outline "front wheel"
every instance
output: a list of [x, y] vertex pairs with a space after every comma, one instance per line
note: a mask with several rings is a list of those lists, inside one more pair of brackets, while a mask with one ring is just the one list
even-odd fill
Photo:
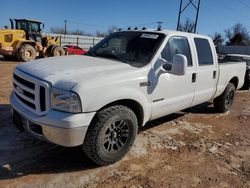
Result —
[[28, 44], [24, 44], [20, 49], [18, 54], [19, 60], [26, 62], [29, 61], [34, 60], [36, 57], [36, 50], [32, 45]]
[[111, 164], [119, 160], [127, 153], [134, 142], [137, 133], [138, 127], [138, 123], [137, 118], [135, 114], [132, 110], [125, 106], [118, 105], [116, 106], [112, 106], [104, 109], [97, 113], [95, 118], [91, 124], [86, 135], [84, 143], [83, 148], [88, 157], [94, 162], [99, 165], [106, 165]]
[[223, 91], [222, 95], [214, 99], [214, 107], [215, 107], [217, 111], [222, 112], [222, 113], [228, 111], [233, 102], [234, 97], [236, 88], [235, 89], [235, 85], [231, 83], [229, 83], [226, 88], [224, 92]]

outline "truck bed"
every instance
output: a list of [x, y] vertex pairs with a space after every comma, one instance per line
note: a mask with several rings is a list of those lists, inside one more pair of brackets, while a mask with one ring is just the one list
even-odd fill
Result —
[[217, 86], [217, 90], [215, 96], [216, 97], [222, 94], [230, 80], [227, 79], [234, 77], [235, 75], [239, 81], [236, 89], [240, 89], [243, 86], [244, 82], [244, 77], [245, 75], [240, 73], [245, 73], [246, 67], [246, 62], [226, 62], [228, 63], [219, 64], [219, 77]]

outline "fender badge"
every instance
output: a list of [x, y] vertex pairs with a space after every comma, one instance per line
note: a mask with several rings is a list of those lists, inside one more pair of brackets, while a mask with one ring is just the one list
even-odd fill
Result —
[[144, 87], [152, 85], [151, 84], [151, 82], [149, 81], [145, 82], [141, 82], [140, 84], [140, 87]]

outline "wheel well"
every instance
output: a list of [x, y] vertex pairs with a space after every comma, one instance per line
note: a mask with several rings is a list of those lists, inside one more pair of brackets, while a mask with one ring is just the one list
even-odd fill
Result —
[[135, 114], [138, 120], [138, 125], [140, 128], [143, 124], [144, 115], [143, 106], [142, 108], [141, 104], [134, 100], [130, 99], [122, 99], [124, 100], [119, 100], [108, 104], [103, 107], [99, 110], [97, 111], [99, 111], [105, 108], [116, 105], [122, 105], [127, 107], [131, 109]]
[[237, 77], [234, 77], [228, 82], [234, 84], [236, 89], [237, 89], [239, 80], [238, 79]]
[[23, 45], [28, 44], [34, 47], [36, 51], [36, 46], [34, 45], [37, 45], [33, 42], [25, 41], [21, 43], [20, 42], [18, 49], [20, 50]]

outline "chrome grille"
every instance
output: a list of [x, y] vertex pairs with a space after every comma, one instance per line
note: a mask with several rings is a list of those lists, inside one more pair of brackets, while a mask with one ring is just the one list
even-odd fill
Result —
[[23, 106], [23, 107], [39, 116], [45, 115], [48, 112], [49, 108], [49, 101], [50, 95], [49, 91], [50, 88], [49, 84], [41, 80], [27, 74], [17, 69], [16, 69], [13, 75], [13, 88], [15, 95], [17, 99]]

